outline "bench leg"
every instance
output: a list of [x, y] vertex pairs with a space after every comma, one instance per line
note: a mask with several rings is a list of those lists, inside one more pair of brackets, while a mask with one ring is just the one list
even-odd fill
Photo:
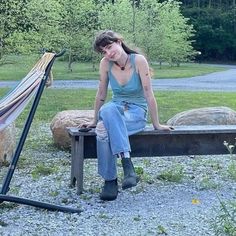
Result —
[[79, 136], [79, 141], [75, 140], [75, 138], [72, 138], [72, 148], [71, 153], [72, 157], [71, 170], [71, 186], [75, 186], [75, 182], [77, 182], [77, 194], [81, 194], [83, 191], [83, 177], [84, 159], [84, 136]]
[[76, 172], [75, 173], [76, 168], [75, 166], [75, 162], [76, 156], [75, 158], [76, 153], [75, 149], [76, 149], [75, 145], [76, 145], [75, 137], [72, 137], [71, 144], [71, 187], [74, 187], [75, 186], [76, 178], [75, 174]]

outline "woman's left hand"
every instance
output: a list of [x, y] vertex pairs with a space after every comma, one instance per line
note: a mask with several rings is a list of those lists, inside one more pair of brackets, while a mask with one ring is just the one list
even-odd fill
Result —
[[155, 130], [165, 130], [170, 131], [175, 129], [171, 126], [165, 125], [159, 125], [158, 127], [154, 127]]

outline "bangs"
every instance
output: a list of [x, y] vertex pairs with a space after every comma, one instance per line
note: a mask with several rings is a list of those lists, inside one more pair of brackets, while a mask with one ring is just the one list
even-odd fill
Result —
[[102, 49], [103, 48], [110, 44], [112, 44], [112, 43], [117, 41], [117, 39], [112, 37], [108, 35], [103, 35], [104, 37], [97, 38], [94, 44], [94, 50], [101, 53], [103, 52]]

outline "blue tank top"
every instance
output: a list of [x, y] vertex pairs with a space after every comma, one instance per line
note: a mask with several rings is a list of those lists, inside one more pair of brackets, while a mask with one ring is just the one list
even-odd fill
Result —
[[133, 68], [133, 72], [131, 76], [131, 77], [126, 84], [122, 85], [121, 86], [115, 78], [111, 70], [112, 66], [113, 66], [114, 62], [110, 62], [109, 67], [108, 76], [111, 88], [113, 93], [112, 100], [112, 101], [117, 102], [126, 102], [135, 104], [144, 108], [145, 109], [147, 109], [147, 104], [146, 99], [145, 99], [142, 85], [140, 76], [139, 75], [136, 71], [135, 62], [135, 54], [130, 54], [130, 57], [131, 65]]

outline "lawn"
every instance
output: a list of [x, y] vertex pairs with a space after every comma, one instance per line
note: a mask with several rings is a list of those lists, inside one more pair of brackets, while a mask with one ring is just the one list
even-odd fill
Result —
[[[151, 67], [154, 73], [153, 78], [157, 79], [174, 78], [182, 78], [195, 76], [225, 70], [225, 68], [221, 66], [208, 65], [204, 64], [192, 63], [188, 63], [178, 66], [180, 67], [175, 66], [171, 67], [165, 64], [160, 69], [160, 66], [156, 64], [152, 64]], [[93, 65], [92, 63], [79, 63], [77, 62], [72, 64], [72, 72], [69, 72], [67, 62], [59, 59], [54, 63], [53, 69], [54, 79], [59, 80], [68, 80], [91, 79], [98, 79], [99, 74], [98, 69], [98, 64]], [[30, 70], [37, 61], [39, 56], [35, 55], [27, 56], [21, 56], [11, 55], [7, 57], [5, 64], [0, 65], [0, 81], [21, 80]]]
[[[202, 92], [198, 92], [162, 91], [156, 91], [155, 94], [158, 104], [160, 121], [164, 123], [176, 114], [183, 111], [195, 108], [217, 106], [225, 106], [229, 107], [234, 110], [236, 110], [236, 106], [235, 93]], [[64, 110], [77, 109], [93, 109], [94, 98], [96, 93], [96, 90], [74, 89], [53, 89], [47, 88], [44, 92], [40, 101], [35, 117], [35, 122], [51, 122], [52, 118], [59, 112]], [[29, 112], [29, 105], [17, 120], [18, 125], [22, 125], [26, 119], [26, 116]], [[7, 89], [0, 88], [0, 97], [7, 93]], [[111, 95], [110, 91], [108, 99]]]
[[[155, 94], [158, 102], [160, 122], [164, 123], [174, 115], [182, 111], [194, 108], [214, 106], [227, 106], [235, 110], [236, 110], [235, 93], [228, 93], [192, 92], [179, 92], [157, 91]], [[55, 115], [62, 110], [75, 109], [93, 109], [93, 104], [96, 91], [91, 90], [73, 89], [69, 90], [59, 89], [52, 89], [45, 89], [35, 116], [35, 122], [50, 122]], [[163, 65], [161, 69], [156, 63], [151, 66], [154, 70], [155, 78], [171, 78], [188, 77], [224, 70], [223, 66], [215, 66], [200, 64], [188, 63], [190, 64], [184, 64], [179, 67], [170, 67], [167, 65]], [[7, 80], [20, 80], [31, 68], [34, 63], [38, 60], [36, 55], [26, 56], [21, 56], [11, 55], [7, 58], [6, 63], [0, 66], [0, 81]], [[54, 64], [53, 73], [54, 71], [54, 79], [66, 79], [70, 80], [83, 79], [98, 79], [98, 70], [94, 71], [91, 63], [73, 63], [73, 72], [68, 72], [67, 63], [58, 58]], [[16, 122], [21, 126], [23, 124], [29, 111], [29, 105]], [[4, 88], [0, 88], [0, 98], [7, 93], [9, 89]], [[109, 92], [109, 97], [112, 95]]]

